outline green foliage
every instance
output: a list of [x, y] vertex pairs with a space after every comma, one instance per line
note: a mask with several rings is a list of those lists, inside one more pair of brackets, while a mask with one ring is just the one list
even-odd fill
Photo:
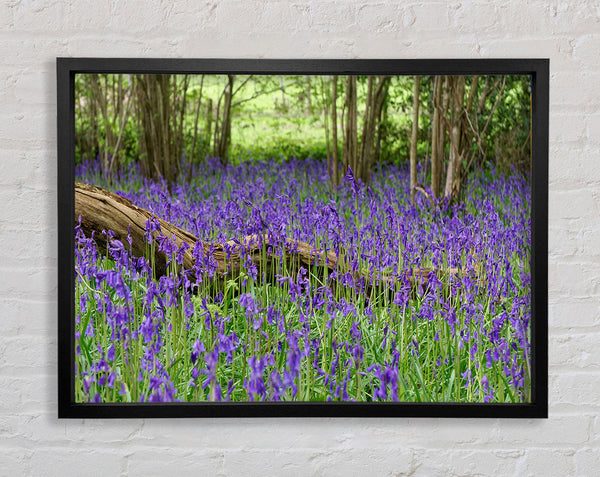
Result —
[[[298, 157], [323, 158], [327, 156], [326, 122], [329, 129], [330, 151], [332, 146], [330, 117], [325, 118], [325, 109], [331, 109], [331, 77], [306, 76], [240, 75], [235, 78], [232, 103], [230, 162]], [[477, 151], [475, 165], [481, 169], [493, 165], [504, 172], [514, 168], [524, 171], [529, 169], [531, 120], [530, 97], [530, 79], [526, 76], [506, 76], [506, 84], [482, 142], [483, 154]], [[190, 76], [183, 127], [183, 154], [188, 161], [198, 163], [214, 155], [215, 129], [221, 122], [223, 92], [226, 82], [224, 75], [204, 75]], [[412, 123], [413, 76], [392, 77], [381, 120], [377, 141], [380, 161], [402, 164], [408, 161]], [[120, 116], [105, 124], [99, 107], [91, 108], [94, 98], [89, 75], [76, 75], [76, 161], [106, 153], [110, 156], [120, 129]], [[433, 76], [422, 76], [421, 80], [418, 155], [421, 161], [427, 161], [431, 153], [430, 137], [433, 112], [432, 90]], [[141, 134], [137, 111], [138, 105], [134, 104], [123, 128], [119, 149], [118, 166], [126, 167], [143, 153], [140, 147]], [[126, 92], [133, 78], [126, 75], [101, 75], [99, 82], [107, 99], [108, 117], [114, 119], [118, 106], [113, 102], [120, 87]], [[488, 120], [498, 94], [498, 87], [490, 93], [481, 113], [473, 120], [480, 129]], [[358, 79], [359, 142], [367, 88], [367, 76]], [[345, 81], [338, 81], [338, 122], [344, 106]], [[485, 77], [479, 77], [478, 96], [484, 88]], [[341, 148], [343, 129], [338, 123], [338, 140]], [[473, 77], [467, 77], [467, 95], [472, 85]], [[112, 144], [107, 143], [107, 130], [111, 133]], [[471, 147], [474, 151], [478, 147], [473, 143]], [[446, 158], [449, 151], [446, 143]]]
[[530, 78], [526, 76], [508, 76], [503, 98], [494, 117], [495, 121], [488, 137], [489, 143], [488, 149], [494, 152], [495, 165], [504, 172], [508, 172], [512, 166], [521, 171], [529, 171], [530, 165], [531, 143], [531, 103]]

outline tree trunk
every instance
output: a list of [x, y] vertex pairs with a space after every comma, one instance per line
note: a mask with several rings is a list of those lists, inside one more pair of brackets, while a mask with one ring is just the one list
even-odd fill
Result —
[[418, 138], [419, 106], [420, 80], [420, 76], [415, 76], [414, 79], [413, 106], [413, 117], [410, 156], [410, 200], [413, 206], [415, 202], [415, 189], [417, 181], [417, 144]]
[[[474, 92], [473, 88], [477, 88], [477, 83], [473, 81], [463, 116], [464, 120], [463, 125], [465, 144], [464, 148], [466, 152], [472, 143], [475, 142], [476, 148], [472, 149], [466, 162], [466, 166], [461, 170], [460, 177], [460, 182], [465, 177], [478, 154], [481, 160], [485, 158], [485, 152], [483, 148], [483, 142], [487, 129], [490, 124], [495, 111], [502, 97], [506, 80], [504, 75], [501, 85], [484, 126], [480, 129], [478, 117], [482, 115], [486, 100], [491, 90], [489, 87], [488, 77], [486, 80], [486, 86], [482, 94], [481, 101], [472, 115], [472, 120], [468, 117], [474, 102], [471, 98], [476, 96], [476, 91]], [[493, 88], [496, 88], [501, 83], [499, 78], [494, 84]]]
[[435, 76], [434, 83], [434, 112], [432, 129], [431, 146], [431, 186], [432, 192], [435, 198], [439, 197], [439, 193], [441, 178], [441, 173], [443, 149], [440, 139], [443, 130], [442, 117], [443, 112], [441, 103], [442, 97], [442, 90], [443, 76]]
[[321, 91], [323, 100], [323, 121], [325, 133], [326, 151], [326, 162], [329, 176], [332, 184], [334, 183], [333, 168], [333, 162], [331, 158], [330, 136], [329, 129], [329, 102], [330, 98], [329, 91], [329, 84], [327, 80], [322, 78], [320, 83], [321, 87]]
[[370, 148], [369, 139], [371, 137], [374, 124], [370, 116], [372, 115], [374, 103], [373, 84], [373, 76], [369, 76], [367, 86], [367, 95], [365, 103], [365, 109], [363, 123], [363, 129], [361, 137], [360, 153], [358, 154], [357, 166], [354, 171], [355, 176], [362, 179], [363, 177], [363, 169], [367, 169], [365, 162], [366, 157], [369, 153], [368, 149]]
[[199, 90], [198, 100], [195, 111], [194, 130], [192, 144], [189, 156], [188, 183], [191, 179], [193, 165], [195, 162], [197, 138], [198, 136], [198, 128], [201, 106], [202, 101], [203, 87], [205, 75], [201, 75], [201, 80]]
[[[181, 95], [176, 108], [179, 110], [179, 122], [177, 126], [177, 131], [175, 143], [175, 149], [176, 169], [177, 171], [183, 159], [184, 139], [184, 118], [186, 114], [187, 98], [190, 77], [186, 74], [184, 77], [180, 94]], [[174, 89], [177, 93], [177, 76], [174, 76]]]
[[141, 113], [140, 118], [142, 134], [141, 141], [145, 150], [146, 158], [142, 162], [146, 174], [155, 179], [160, 177], [164, 178], [170, 187], [176, 178], [177, 166], [181, 154], [180, 147], [183, 140], [178, 136], [183, 133], [178, 126], [178, 120], [174, 103], [177, 89], [172, 84], [172, 75], [136, 75], [138, 105]]
[[450, 125], [450, 149], [444, 195], [447, 198], [456, 198], [458, 189], [456, 181], [459, 176], [459, 169], [462, 159], [463, 153], [462, 149], [463, 123], [463, 108], [465, 88], [465, 76], [456, 76], [451, 79], [450, 85], [451, 85], [452, 104]]
[[222, 116], [220, 124], [220, 128], [218, 137], [218, 141], [216, 145], [216, 156], [220, 158], [221, 163], [225, 166], [228, 162], [228, 151], [230, 143], [231, 129], [231, 105], [233, 93], [233, 88], [235, 77], [234, 75], [227, 75], [227, 83], [224, 90], [224, 100]]
[[90, 117], [91, 139], [92, 151], [90, 159], [95, 160], [100, 153], [99, 140], [98, 136], [97, 115], [97, 102], [96, 98], [92, 95], [90, 99]]
[[96, 103], [99, 107], [102, 121], [102, 125], [101, 129], [104, 133], [104, 150], [100, 152], [100, 155], [104, 173], [108, 175], [109, 165], [109, 149], [114, 146], [114, 137], [110, 124], [108, 108], [108, 88], [105, 81], [104, 87], [100, 84], [99, 75], [95, 74], [90, 74], [90, 82], [92, 95]]
[[312, 113], [311, 87], [311, 76], [306, 74], [305, 79], [306, 83], [305, 84], [305, 117], [310, 117]]
[[371, 171], [375, 162], [376, 150], [375, 143], [382, 111], [386, 100], [390, 77], [384, 76], [377, 77], [377, 83], [375, 86], [375, 77], [369, 77], [365, 114], [363, 125], [363, 132], [361, 144], [361, 151], [358, 162], [358, 170], [357, 174], [365, 184], [370, 181]]
[[477, 95], [479, 77], [478, 75], [474, 75], [471, 80], [468, 97], [466, 102], [465, 109], [466, 114], [471, 114], [472, 109], [475, 99]]
[[279, 78], [279, 82], [281, 93], [281, 105], [282, 111], [286, 111], [287, 110], [287, 106], [285, 94], [285, 83], [282, 75], [280, 75]]
[[346, 83], [346, 102], [345, 106], [346, 112], [346, 118], [344, 144], [344, 163], [348, 165], [355, 172], [357, 168], [357, 107], [356, 84], [356, 76], [348, 76]]
[[99, 153], [99, 146], [97, 126], [97, 100], [94, 95], [91, 85], [91, 75], [78, 75], [75, 80], [75, 96], [77, 100], [75, 107], [75, 116], [82, 121], [84, 125], [80, 133], [76, 134], [75, 138], [76, 144], [76, 149], [79, 153], [77, 160], [84, 158], [88, 160], [96, 158]]
[[[133, 78], [131, 75], [130, 80], [131, 84], [127, 96], [126, 101], [126, 105], [121, 118], [118, 124], [119, 130], [118, 136], [115, 144], [113, 150], [112, 159], [110, 163], [109, 170], [109, 174], [111, 174], [119, 153], [119, 149], [125, 128], [129, 120], [129, 113], [130, 109], [133, 99], [135, 88], [135, 83]], [[122, 98], [122, 101], [125, 101], [125, 98]]]
[[[206, 117], [206, 124], [205, 135], [207, 139], [206, 150], [207, 153], [210, 153], [211, 149], [211, 139], [213, 135], [214, 106], [213, 99], [209, 97], [207, 98]], [[212, 143], [212, 144], [214, 148], [214, 143]]]
[[385, 132], [384, 125], [386, 121], [387, 115], [387, 100], [383, 106], [380, 115], [378, 119], [378, 123], [376, 143], [374, 155], [375, 160], [379, 161], [381, 154], [381, 147], [383, 140]]
[[337, 121], [337, 82], [338, 78], [335, 74], [332, 79], [331, 113], [332, 129], [332, 156], [333, 182], [336, 186], [340, 184], [339, 164], [338, 149], [338, 141], [337, 132], [338, 128]]

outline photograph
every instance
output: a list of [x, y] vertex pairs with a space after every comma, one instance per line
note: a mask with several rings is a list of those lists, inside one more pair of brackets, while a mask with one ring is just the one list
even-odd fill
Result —
[[529, 404], [532, 398], [532, 76], [528, 74], [294, 74], [82, 72], [74, 74], [74, 166], [72, 234], [74, 247], [74, 311], [71, 341], [73, 403], [242, 403], [253, 402]]

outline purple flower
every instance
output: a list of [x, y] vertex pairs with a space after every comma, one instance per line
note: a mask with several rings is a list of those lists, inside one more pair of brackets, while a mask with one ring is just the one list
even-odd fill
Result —
[[254, 356], [248, 359], [248, 364], [250, 368], [251, 372], [250, 378], [244, 381], [244, 388], [248, 391], [250, 400], [254, 401], [256, 397], [260, 400], [264, 400], [266, 393], [266, 388], [264, 380], [264, 373], [266, 365], [268, 361], [266, 357], [260, 358]]
[[115, 360], [115, 352], [114, 343], [113, 345], [112, 343], [107, 352], [107, 360], [111, 362]]
[[191, 360], [192, 364], [195, 364], [200, 354], [201, 353], [205, 351], [205, 348], [203, 343], [202, 343], [199, 339], [194, 342], [193, 348], [192, 346]]
[[247, 319], [250, 319], [258, 313], [259, 309], [253, 297], [250, 293], [246, 293], [239, 296], [239, 304], [246, 309], [246, 315]]

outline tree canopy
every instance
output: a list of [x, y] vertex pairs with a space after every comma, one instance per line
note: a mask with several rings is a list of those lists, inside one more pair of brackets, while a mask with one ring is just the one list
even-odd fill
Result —
[[208, 157], [218, 157], [223, 165], [248, 160], [285, 160], [293, 156], [327, 160], [332, 184], [338, 184], [350, 169], [357, 180], [368, 184], [372, 169], [385, 162], [410, 165], [412, 195], [419, 190], [437, 197], [459, 197], [461, 183], [472, 168], [529, 171], [531, 149], [530, 77], [526, 76], [426, 76], [194, 75], [143, 75], [84, 74], [76, 76], [76, 161], [100, 157], [106, 177], [136, 161], [148, 177], [161, 177], [170, 183], [190, 170], [189, 165], [202, 162]]

